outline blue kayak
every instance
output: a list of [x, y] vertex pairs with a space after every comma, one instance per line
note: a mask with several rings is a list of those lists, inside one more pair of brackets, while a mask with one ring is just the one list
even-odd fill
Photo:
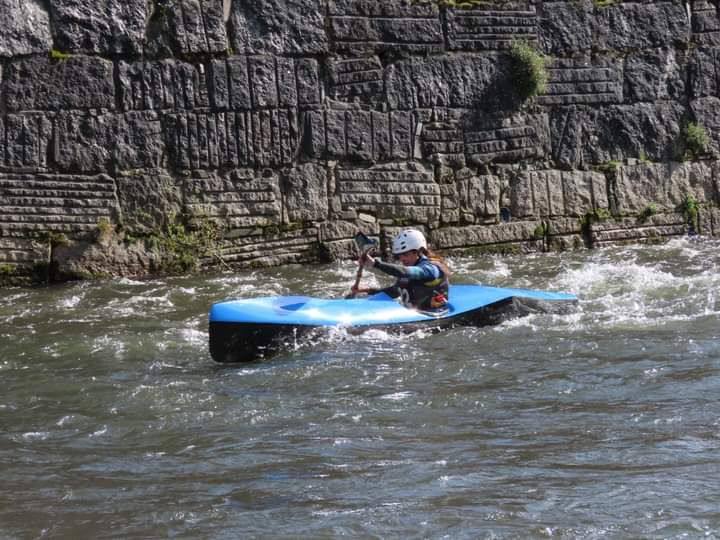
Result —
[[326, 299], [301, 296], [285, 296], [263, 297], [227, 301], [213, 304], [209, 316], [209, 342], [211, 355], [216, 362], [249, 361], [272, 355], [297, 338], [314, 330], [333, 327], [345, 328], [353, 332], [361, 332], [370, 329], [379, 329], [396, 332], [409, 332], [421, 329], [435, 330], [457, 326], [481, 326], [499, 323], [506, 319], [535, 312], [554, 313], [567, 311], [577, 303], [576, 296], [565, 293], [491, 287], [479, 285], [451, 285], [448, 308], [440, 312], [425, 312], [403, 306], [399, 301], [381, 292], [372, 296], [352, 299]]

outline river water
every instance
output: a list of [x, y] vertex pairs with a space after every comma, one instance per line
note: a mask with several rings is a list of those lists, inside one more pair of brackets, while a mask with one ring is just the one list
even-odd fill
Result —
[[212, 302], [231, 297], [305, 293], [324, 297], [344, 295], [354, 279], [352, 262], [306, 268], [295, 267], [143, 281], [119, 280], [0, 291], [0, 538], [325, 538], [348, 537], [457, 538], [720, 538], [720, 359], [719, 242], [682, 239], [661, 246], [621, 247], [561, 254], [451, 259], [457, 282], [570, 291], [581, 297], [577, 312], [567, 315], [534, 315], [495, 326], [398, 337], [375, 331], [356, 336], [337, 331], [263, 362], [235, 365], [214, 364], [207, 349], [207, 311]]

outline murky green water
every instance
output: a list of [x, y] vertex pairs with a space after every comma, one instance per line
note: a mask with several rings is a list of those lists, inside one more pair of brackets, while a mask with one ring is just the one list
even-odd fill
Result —
[[582, 298], [577, 313], [561, 316], [532, 316], [493, 327], [397, 337], [374, 331], [355, 337], [338, 332], [262, 363], [225, 366], [212, 363], [207, 350], [207, 312], [211, 303], [230, 297], [301, 293], [340, 297], [354, 280], [352, 263], [306, 269], [294, 268], [139, 282], [126, 280], [0, 291], [0, 538], [222, 538], [281, 537], [524, 538], [668, 538], [720, 536], [720, 304], [715, 296], [720, 284], [718, 242], [677, 240], [666, 245], [511, 258], [453, 259], [457, 282], [574, 291]]

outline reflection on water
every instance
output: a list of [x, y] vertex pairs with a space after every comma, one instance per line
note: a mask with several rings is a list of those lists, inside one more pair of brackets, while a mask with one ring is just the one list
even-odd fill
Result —
[[535, 315], [487, 328], [461, 328], [438, 334], [417, 333], [400, 337], [376, 331], [354, 336], [341, 330], [327, 332], [271, 360], [252, 364], [223, 366], [212, 363], [207, 350], [207, 310], [212, 302], [234, 297], [298, 294], [326, 297], [342, 297], [354, 280], [352, 263], [304, 268], [294, 267], [146, 281], [121, 280], [0, 291], [0, 482], [0, 538], [95, 537], [381, 536], [446, 537], [715, 537], [720, 527], [717, 492], [720, 439], [720, 371], [718, 242], [675, 240], [666, 245], [502, 258], [454, 258], [455, 282], [572, 291], [580, 296], [580, 310], [567, 316]]

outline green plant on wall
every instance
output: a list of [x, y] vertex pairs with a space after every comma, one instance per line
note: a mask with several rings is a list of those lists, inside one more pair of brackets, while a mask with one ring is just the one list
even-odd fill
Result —
[[172, 220], [161, 230], [153, 233], [147, 239], [147, 244], [152, 248], [160, 252], [163, 260], [162, 265], [162, 270], [169, 273], [179, 273], [196, 270], [199, 266], [201, 256], [205, 256], [214, 249], [217, 243], [217, 227], [210, 220], [202, 219], [197, 222], [195, 227], [191, 229], [183, 223]]
[[655, 203], [649, 203], [638, 215], [638, 219], [641, 223], [646, 221], [652, 216], [658, 213], [657, 207]]
[[685, 157], [691, 159], [695, 159], [707, 151], [709, 144], [709, 138], [705, 129], [700, 123], [690, 122], [684, 127], [683, 134], [685, 146]]
[[550, 234], [550, 226], [548, 222], [543, 222], [534, 228], [533, 234], [533, 238], [538, 240], [543, 239]]
[[72, 55], [68, 53], [63, 52], [53, 48], [50, 52], [50, 57], [55, 60], [66, 60], [72, 57]]
[[511, 44], [510, 52], [512, 76], [514, 87], [518, 95], [521, 99], [526, 100], [543, 93], [547, 87], [548, 76], [546, 68], [547, 58], [526, 41], [516, 41]]
[[680, 208], [684, 215], [687, 223], [691, 229], [691, 233], [699, 233], [699, 203], [692, 195], [687, 194]]
[[97, 229], [96, 240], [101, 243], [109, 242], [112, 238], [115, 230], [113, 225], [107, 217], [103, 216], [98, 220], [97, 225]]
[[617, 160], [612, 160], [598, 164], [593, 167], [597, 171], [603, 173], [607, 175], [612, 175], [616, 173], [618, 169], [622, 166], [621, 162]]

